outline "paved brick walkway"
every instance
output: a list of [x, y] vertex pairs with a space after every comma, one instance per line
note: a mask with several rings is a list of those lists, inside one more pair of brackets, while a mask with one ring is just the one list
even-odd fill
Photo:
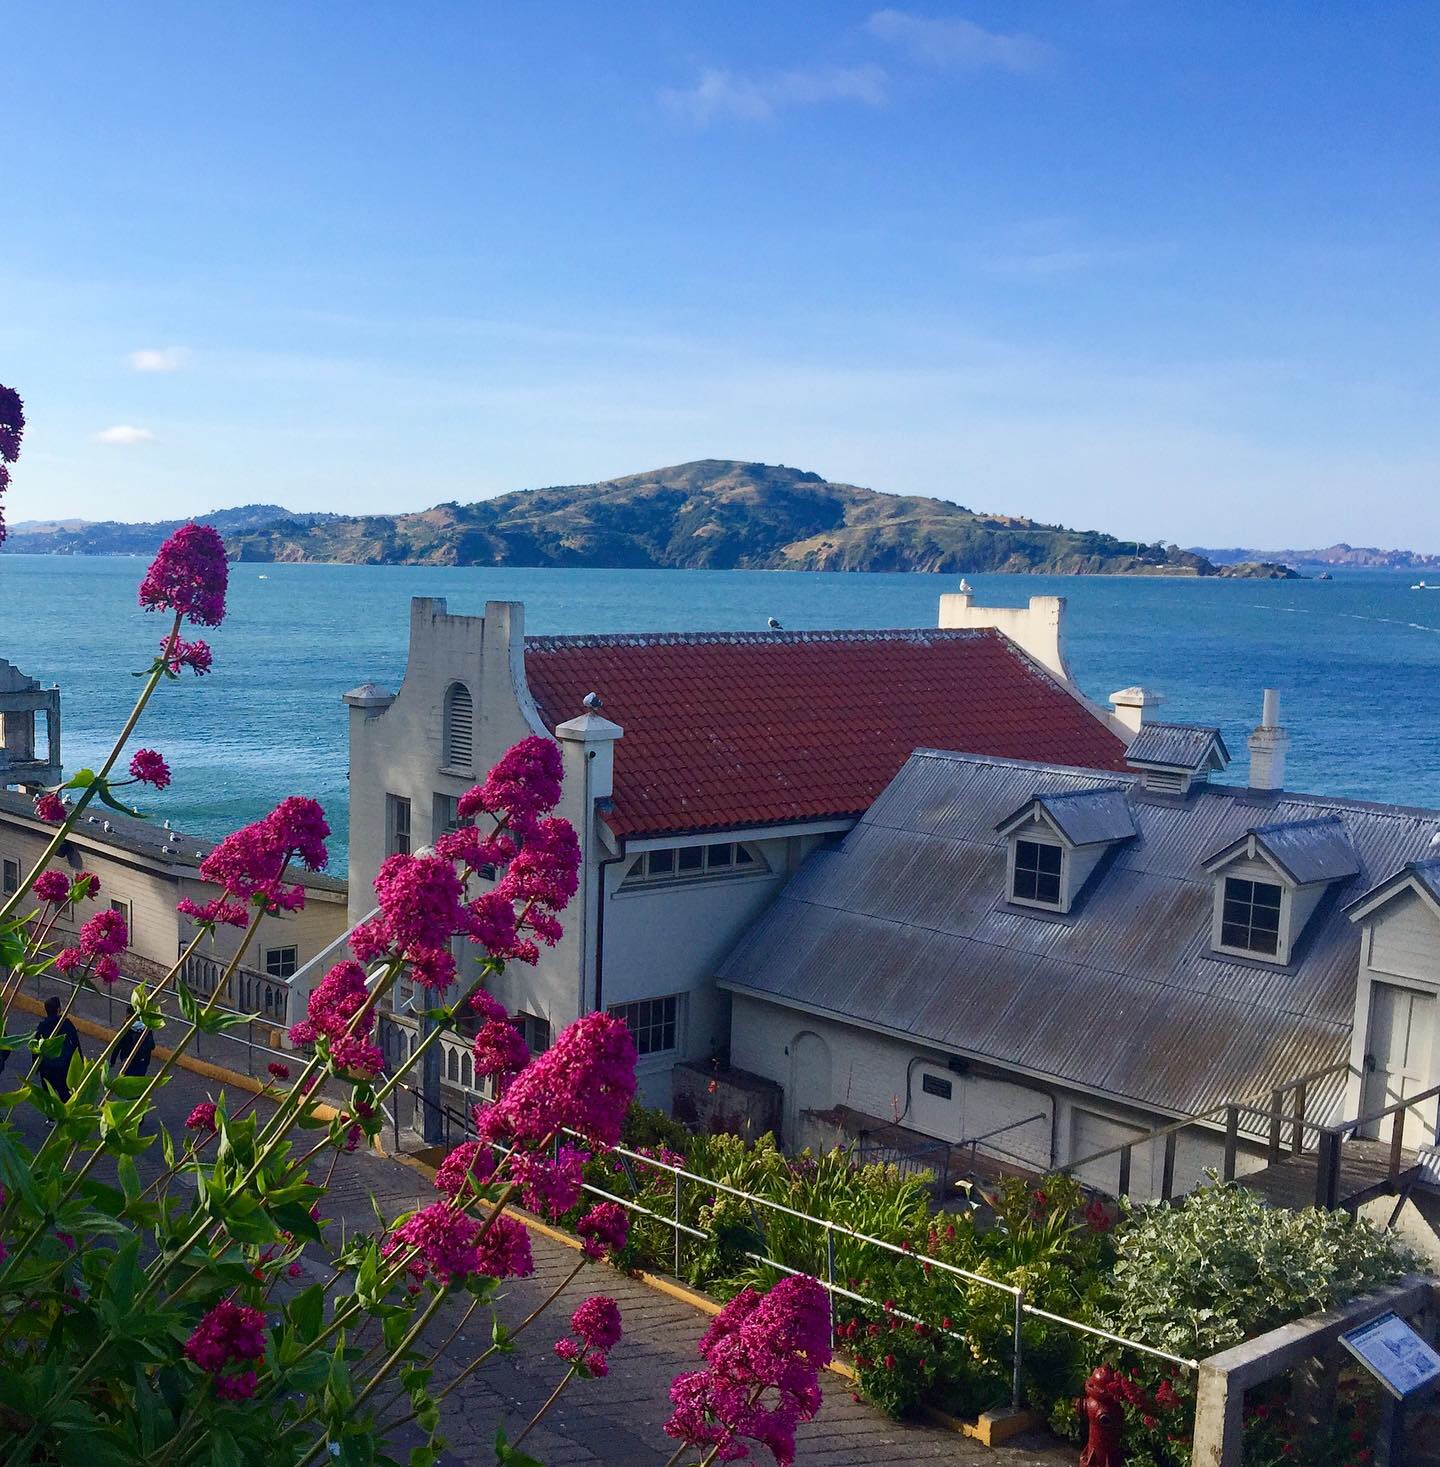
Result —
[[[607, 1267], [590, 1265], [574, 1280], [550, 1313], [537, 1321], [513, 1355], [496, 1357], [445, 1402], [446, 1467], [491, 1467], [490, 1444], [499, 1425], [514, 1438], [548, 1395], [563, 1371], [548, 1349], [577, 1302], [589, 1293], [606, 1292], [619, 1302], [627, 1331], [612, 1355], [610, 1374], [604, 1380], [576, 1382], [526, 1442], [526, 1449], [551, 1467], [663, 1467], [671, 1452], [660, 1426], [668, 1413], [667, 1387], [675, 1374], [698, 1365], [695, 1346], [707, 1320], [693, 1308]], [[801, 1467], [943, 1463], [959, 1467], [1057, 1467], [1077, 1456], [1042, 1434], [992, 1451], [944, 1429], [897, 1424], [870, 1406], [852, 1401], [848, 1382], [824, 1371], [825, 1405], [818, 1419], [800, 1430]], [[371, 1153], [357, 1153], [338, 1164], [324, 1212], [354, 1231], [374, 1228], [373, 1197], [387, 1216], [436, 1195], [424, 1175], [398, 1161]], [[536, 1276], [504, 1285], [497, 1310], [512, 1325], [525, 1317], [576, 1264], [576, 1251], [536, 1233], [532, 1237]], [[216, 1096], [217, 1083], [181, 1070], [162, 1093], [161, 1110], [176, 1129], [195, 1102]], [[446, 1354], [458, 1370], [489, 1343], [489, 1314], [479, 1309]], [[461, 1318], [458, 1305], [439, 1310], [426, 1338], [438, 1346]], [[26, 1128], [39, 1135], [40, 1117], [27, 1110]], [[316, 1264], [311, 1277], [328, 1277]]]

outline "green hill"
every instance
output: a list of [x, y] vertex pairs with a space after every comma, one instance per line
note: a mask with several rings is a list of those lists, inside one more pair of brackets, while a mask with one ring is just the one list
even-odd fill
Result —
[[1009, 516], [980, 514], [939, 498], [894, 495], [825, 480], [816, 474], [780, 466], [721, 460], [703, 460], [593, 484], [521, 491], [470, 504], [449, 503], [407, 515], [333, 516], [310, 524], [291, 517], [268, 526], [231, 530], [225, 538], [238, 560], [531, 566], [725, 568], [886, 571], [1215, 574], [1206, 558], [1172, 547], [1139, 545], [1093, 531], [1078, 531]]

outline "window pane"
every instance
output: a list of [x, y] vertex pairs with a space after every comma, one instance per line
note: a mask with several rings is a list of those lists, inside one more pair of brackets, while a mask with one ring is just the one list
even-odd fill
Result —
[[1024, 869], [1016, 865], [1013, 896], [1026, 900], [1032, 900], [1036, 899], [1037, 883], [1036, 872]]
[[648, 860], [648, 874], [654, 876], [670, 874], [674, 868], [674, 852], [670, 850], [654, 850], [649, 853]]
[[734, 851], [734, 847], [728, 844], [712, 845], [707, 848], [707, 867], [712, 868], [725, 868], [732, 866]]
[[746, 847], [742, 845], [737, 845], [734, 849], [734, 861], [736, 865], [746, 865], [753, 864], [754, 858]]
[[677, 854], [677, 866], [679, 871], [684, 872], [702, 869], [705, 848], [697, 846], [680, 848]]
[[1059, 847], [1041, 844], [1036, 847], [1038, 854], [1038, 869], [1044, 872], [1058, 875], [1061, 869], [1062, 853]]
[[1037, 899], [1049, 903], [1058, 904], [1060, 897], [1060, 881], [1058, 876], [1043, 872], [1037, 875], [1036, 881]]
[[1252, 883], [1252, 901], [1257, 908], [1272, 909], [1278, 914], [1281, 904], [1281, 890], [1279, 886], [1266, 883]]

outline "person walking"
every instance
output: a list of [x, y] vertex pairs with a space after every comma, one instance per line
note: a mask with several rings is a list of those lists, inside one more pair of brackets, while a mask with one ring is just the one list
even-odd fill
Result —
[[144, 1077], [147, 1073], [155, 1045], [154, 1033], [138, 1018], [120, 1035], [112, 1052], [111, 1061], [115, 1074], [132, 1077]]
[[68, 1072], [71, 1058], [80, 1052], [80, 1038], [75, 1026], [68, 1017], [61, 1017], [61, 1000], [53, 995], [45, 1000], [45, 1015], [36, 1026], [35, 1035], [36, 1040], [44, 1040], [57, 1033], [63, 1037], [63, 1043], [57, 1053], [40, 1058], [37, 1068], [38, 1081], [51, 1089], [62, 1102], [69, 1100]]

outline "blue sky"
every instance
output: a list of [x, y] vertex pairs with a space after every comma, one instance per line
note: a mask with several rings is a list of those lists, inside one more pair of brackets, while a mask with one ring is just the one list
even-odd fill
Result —
[[540, 484], [582, 482], [708, 455], [788, 462], [843, 480], [1185, 544], [1379, 542], [1440, 551], [1440, 168], [1440, 6], [1118, 0], [956, 5], [633, 3], [84, 3], [7, 5], [0, 14], [0, 116], [8, 142], [0, 220], [0, 378], [25, 396], [32, 425], [11, 493], [9, 516], [159, 517], [260, 500], [313, 509], [398, 511]]

